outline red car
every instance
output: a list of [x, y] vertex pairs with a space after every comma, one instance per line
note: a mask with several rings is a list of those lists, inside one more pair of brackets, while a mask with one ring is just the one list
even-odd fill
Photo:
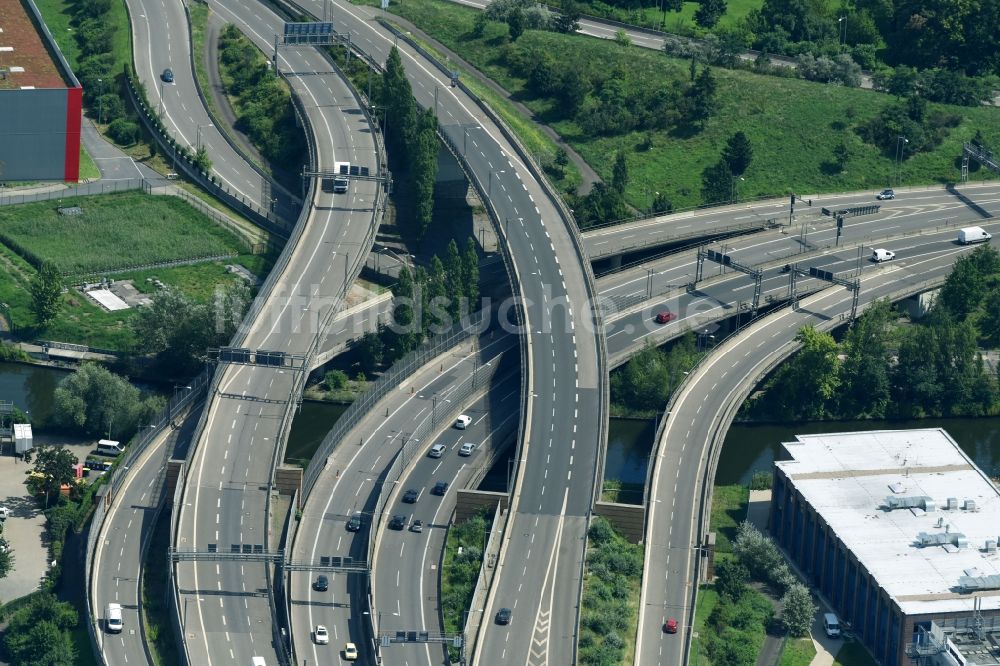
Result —
[[669, 310], [665, 310], [658, 313], [655, 318], [655, 321], [660, 324], [664, 324], [669, 322], [676, 318], [675, 314]]
[[678, 624], [677, 620], [673, 618], [669, 618], [663, 625], [663, 631], [666, 633], [677, 633], [678, 629]]

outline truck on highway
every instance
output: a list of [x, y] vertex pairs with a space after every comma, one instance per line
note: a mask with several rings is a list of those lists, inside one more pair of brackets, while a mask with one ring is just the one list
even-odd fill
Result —
[[333, 189], [334, 193], [345, 193], [348, 191], [350, 168], [351, 166], [349, 162], [335, 162], [335, 173], [333, 181]]
[[958, 233], [958, 242], [963, 245], [972, 243], [989, 241], [991, 239], [991, 235], [979, 226], [961, 228]]

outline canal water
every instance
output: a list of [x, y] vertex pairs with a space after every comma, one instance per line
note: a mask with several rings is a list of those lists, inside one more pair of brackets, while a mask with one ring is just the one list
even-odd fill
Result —
[[68, 375], [69, 371], [49, 367], [15, 363], [0, 363], [0, 400], [12, 401], [16, 407], [29, 413], [29, 419], [36, 428], [43, 428], [52, 416], [54, 403], [54, 392], [59, 382]]

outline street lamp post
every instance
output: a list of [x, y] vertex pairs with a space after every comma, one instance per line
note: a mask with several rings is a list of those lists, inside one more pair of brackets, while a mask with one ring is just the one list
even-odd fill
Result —
[[196, 152], [200, 152], [202, 147], [201, 134], [203, 128], [208, 127], [215, 127], [211, 122], [206, 124], [200, 124], [197, 126], [196, 147]]
[[738, 181], [745, 181], [745, 177], [738, 177], [738, 178], [734, 176], [732, 179], [732, 189], [731, 198], [734, 204], [738, 202]]
[[100, 84], [99, 101], [99, 124], [103, 124], [103, 96], [104, 92], [103, 79], [98, 77], [98, 83]]
[[846, 16], [841, 16], [843, 17], [838, 18], [838, 30], [839, 44], [842, 46], [846, 43]]
[[910, 141], [904, 136], [900, 135], [897, 137], [896, 158], [896, 178], [895, 176], [896, 185], [900, 186], [901, 166], [901, 160], [905, 150], [905, 146]]

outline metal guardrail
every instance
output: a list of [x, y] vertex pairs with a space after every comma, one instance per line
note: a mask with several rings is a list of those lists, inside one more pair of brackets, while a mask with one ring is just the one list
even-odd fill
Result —
[[143, 429], [128, 446], [125, 453], [116, 462], [110, 473], [106, 475], [106, 492], [96, 501], [88, 532], [85, 559], [85, 566], [87, 589], [86, 599], [88, 616], [88, 631], [95, 654], [100, 663], [104, 663], [103, 656], [98, 649], [99, 642], [96, 632], [96, 625], [98, 616], [92, 603], [91, 589], [94, 574], [93, 567], [97, 539], [101, 531], [109, 509], [122, 485], [129, 470], [133, 463], [173, 420], [177, 413], [203, 397], [210, 375], [207, 369], [192, 381], [189, 390], [172, 397], [152, 427]]
[[62, 186], [50, 187], [34, 192], [25, 191], [21, 192], [0, 189], [0, 206], [11, 205], [17, 205], [41, 201], [60, 200], [64, 198], [72, 198], [143, 189], [148, 181], [144, 178], [131, 178], [131, 179], [108, 181], [100, 181], [72, 186]]

